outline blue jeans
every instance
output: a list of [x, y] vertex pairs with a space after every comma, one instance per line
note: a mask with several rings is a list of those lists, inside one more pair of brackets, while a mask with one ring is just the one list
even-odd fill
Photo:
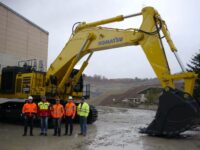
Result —
[[79, 120], [80, 124], [81, 134], [86, 135], [87, 133], [87, 117], [79, 116]]
[[41, 122], [41, 133], [44, 133], [42, 134], [47, 133], [48, 125], [48, 117], [42, 117], [40, 118]]

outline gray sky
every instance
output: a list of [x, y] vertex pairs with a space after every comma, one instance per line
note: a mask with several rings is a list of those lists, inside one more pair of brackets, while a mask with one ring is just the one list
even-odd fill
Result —
[[[172, 38], [178, 50], [179, 55], [185, 65], [189, 62], [192, 57], [200, 48], [200, 19], [199, 15], [200, 11], [200, 0], [0, 0], [0, 1], [49, 32], [48, 66], [52, 62], [60, 52], [68, 40], [68, 39], [71, 34], [72, 26], [75, 22], [82, 21], [91, 22], [112, 17], [119, 15], [127, 15], [139, 12], [145, 6], [152, 6], [156, 8], [166, 22]], [[136, 77], [145, 78], [156, 77], [146, 58], [142, 50], [139, 46], [131, 46], [129, 47], [119, 48], [95, 53], [91, 59], [88, 66], [84, 72], [89, 75], [100, 74], [98, 75], [103, 75], [109, 78], [132, 78]], [[142, 18], [135, 18], [122, 22], [108, 25], [108, 27], [128, 28], [139, 27]], [[166, 51], [172, 73], [180, 72], [180, 68], [177, 63], [173, 55], [170, 51], [168, 47], [166, 47]]]

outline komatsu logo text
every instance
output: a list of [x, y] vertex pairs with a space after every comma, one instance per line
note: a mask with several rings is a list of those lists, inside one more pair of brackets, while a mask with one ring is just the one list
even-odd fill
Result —
[[123, 38], [121, 37], [114, 37], [116, 38], [105, 40], [99, 41], [98, 44], [99, 45], [112, 44], [120, 42], [124, 41], [123, 40]]

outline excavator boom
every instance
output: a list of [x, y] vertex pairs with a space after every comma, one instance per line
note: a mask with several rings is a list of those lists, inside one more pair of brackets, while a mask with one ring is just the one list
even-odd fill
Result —
[[[52, 75], [57, 77], [58, 81], [58, 87], [61, 92], [64, 85], [69, 78], [71, 71], [81, 58], [87, 54], [91, 54], [89, 58], [91, 57], [92, 53], [96, 51], [104, 50], [113, 48], [120, 47], [135, 45], [140, 45], [160, 82], [163, 88], [170, 87], [175, 89], [174, 80], [184, 80], [184, 91], [192, 95], [195, 81], [197, 75], [192, 72], [184, 72], [177, 74], [171, 74], [165, 53], [161, 38], [161, 31], [164, 36], [169, 46], [173, 53], [177, 56], [177, 49], [172, 41], [167, 29], [165, 22], [154, 8], [150, 7], [146, 7], [139, 13], [127, 16], [119, 16], [95, 22], [91, 23], [82, 23], [79, 25], [77, 27], [70, 38], [68, 42], [63, 49], [60, 54], [56, 59], [51, 65], [47, 73], [46, 81], [47, 79], [47, 82]], [[132, 17], [138, 16], [143, 15], [143, 21], [139, 29], [127, 29], [123, 30], [121, 29], [107, 28], [99, 26], [105, 24], [115, 22], [122, 21], [127, 18]], [[83, 65], [86, 67], [88, 63], [89, 59]], [[177, 61], [181, 64], [180, 60]]]

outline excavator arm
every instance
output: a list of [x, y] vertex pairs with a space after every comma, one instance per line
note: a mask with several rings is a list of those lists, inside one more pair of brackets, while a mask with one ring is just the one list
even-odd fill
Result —
[[[141, 132], [153, 135], [174, 135], [186, 130], [188, 127], [191, 128], [199, 122], [199, 106], [192, 97], [195, 80], [197, 76], [194, 72], [186, 72], [177, 54], [177, 49], [172, 41], [166, 26], [165, 22], [154, 8], [150, 7], [144, 7], [140, 13], [127, 16], [123, 16], [123, 15], [91, 23], [80, 23], [73, 32], [69, 40], [55, 61], [51, 64], [46, 76], [47, 87], [46, 92], [48, 93], [52, 86], [55, 86], [58, 94], [66, 93], [67, 94], [73, 95], [72, 87], [76, 85], [82, 73], [87, 66], [90, 58], [94, 52], [113, 48], [129, 46], [133, 45], [137, 46], [141, 46], [147, 58], [160, 82], [164, 90], [164, 91], [160, 98], [158, 111], [154, 120], [149, 126], [141, 131]], [[143, 20], [139, 29], [132, 28], [130, 29], [119, 29], [102, 27], [101, 25], [122, 21], [125, 19], [142, 15]], [[183, 72], [178, 74], [171, 74], [168, 62], [166, 57], [161, 35], [165, 38], [172, 52], [174, 53]], [[83, 56], [87, 56], [87, 58], [78, 72], [72, 79], [70, 76], [75, 66]], [[176, 90], [174, 82], [176, 80], [184, 80], [184, 91]], [[65, 84], [70, 82], [70, 86], [66, 89]], [[52, 78], [57, 80], [56, 82], [52, 82]], [[171, 115], [175, 115], [177, 117], [168, 117]], [[185, 112], [185, 115], [181, 114]]]

